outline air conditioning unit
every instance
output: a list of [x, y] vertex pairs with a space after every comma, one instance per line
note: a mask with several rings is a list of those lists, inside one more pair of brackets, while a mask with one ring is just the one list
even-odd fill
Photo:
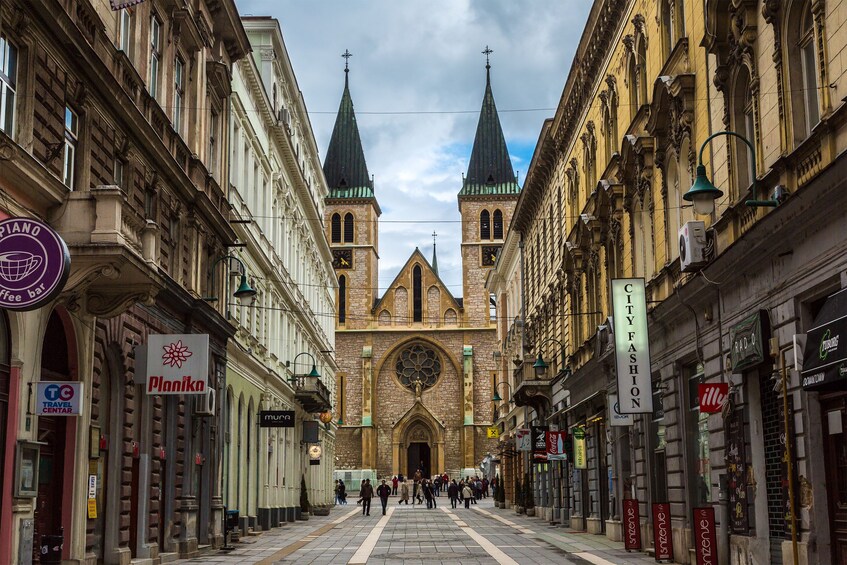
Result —
[[679, 229], [679, 247], [681, 271], [686, 272], [697, 271], [708, 263], [708, 258], [706, 254], [707, 246], [707, 239], [704, 221], [688, 221]]
[[288, 129], [290, 126], [290, 113], [288, 109], [282, 106], [278, 111], [277, 119], [279, 123], [285, 125]]
[[194, 410], [194, 416], [214, 416], [215, 414], [216, 391], [212, 388], [208, 388], [202, 395], [198, 395], [195, 401]]

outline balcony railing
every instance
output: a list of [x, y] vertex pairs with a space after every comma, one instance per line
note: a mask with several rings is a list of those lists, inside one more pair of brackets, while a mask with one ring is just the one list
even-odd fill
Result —
[[322, 379], [303, 375], [293, 377], [290, 382], [295, 391], [295, 398], [301, 405], [306, 412], [313, 413], [324, 412], [331, 408], [330, 394], [329, 389], [323, 384]]

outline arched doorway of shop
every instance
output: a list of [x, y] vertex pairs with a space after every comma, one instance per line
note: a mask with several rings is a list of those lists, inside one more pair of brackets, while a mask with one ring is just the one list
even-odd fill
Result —
[[432, 474], [431, 459], [431, 449], [428, 443], [424, 442], [411, 442], [407, 450], [407, 476], [412, 477], [418, 469], [422, 469], [422, 475], [427, 478]]

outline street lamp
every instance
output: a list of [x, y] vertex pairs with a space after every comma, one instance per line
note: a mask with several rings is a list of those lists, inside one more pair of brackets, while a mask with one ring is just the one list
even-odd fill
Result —
[[[217, 259], [213, 264], [211, 268], [211, 288], [214, 293], [216, 277], [215, 277], [217, 265], [222, 261], [227, 260], [233, 260], [239, 265], [240, 275], [240, 284], [237, 290], [233, 293], [233, 297], [238, 298], [242, 306], [247, 306], [258, 292], [248, 283], [246, 267], [241, 259], [234, 255], [228, 254]], [[208, 297], [203, 297], [203, 301], [214, 302], [218, 301], [218, 297], [213, 295]], [[230, 277], [227, 275], [226, 284], [226, 294], [229, 294], [229, 285]]]
[[533, 366], [538, 377], [542, 377], [544, 376], [549, 365], [543, 360], [542, 351], [543, 346], [549, 342], [553, 342], [559, 345], [562, 359], [561, 360], [561, 365], [567, 375], [570, 371], [569, 368], [565, 366], [565, 349], [563, 344], [559, 341], [553, 338], [549, 338], [539, 343], [537, 358]]
[[294, 367], [294, 377], [287, 379], [291, 382], [296, 381], [297, 377], [296, 372], [296, 364], [297, 360], [301, 355], [305, 355], [311, 358], [312, 362], [312, 367], [310, 372], [305, 376], [313, 378], [320, 378], [320, 374], [316, 367], [316, 362], [315, 357], [311, 354], [307, 352], [301, 352], [296, 355], [291, 363]]
[[506, 385], [509, 390], [509, 396], [510, 398], [509, 403], [511, 403], [512, 389], [511, 384], [507, 381], [501, 381], [495, 385], [495, 390], [491, 400], [494, 402], [502, 402], [503, 398], [499, 395], [498, 388], [502, 385]]

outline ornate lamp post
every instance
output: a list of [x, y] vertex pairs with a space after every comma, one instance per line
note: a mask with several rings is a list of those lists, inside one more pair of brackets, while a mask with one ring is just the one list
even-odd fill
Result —
[[537, 358], [533, 366], [538, 377], [543, 378], [549, 365], [544, 360], [542, 354], [543, 346], [549, 342], [553, 342], [559, 345], [561, 357], [561, 363], [560, 367], [564, 367], [565, 372], [569, 374], [570, 370], [565, 363], [565, 349], [563, 344], [559, 341], [553, 338], [548, 338], [540, 343], [538, 347], [538, 353]]
[[[213, 264], [211, 268], [211, 282], [210, 287], [214, 293], [216, 277], [216, 268], [219, 263], [225, 260], [235, 261], [239, 265], [240, 277], [240, 283], [238, 289], [234, 292], [232, 296], [238, 299], [242, 306], [247, 306], [257, 293], [257, 291], [249, 285], [247, 278], [247, 272], [246, 267], [241, 259], [234, 255], [228, 254], [217, 259]], [[213, 295], [208, 297], [203, 297], [203, 301], [214, 302], [219, 301], [218, 297]], [[226, 294], [229, 294], [229, 289], [230, 277], [227, 275], [225, 289]], [[228, 307], [226, 312], [229, 313]]]

